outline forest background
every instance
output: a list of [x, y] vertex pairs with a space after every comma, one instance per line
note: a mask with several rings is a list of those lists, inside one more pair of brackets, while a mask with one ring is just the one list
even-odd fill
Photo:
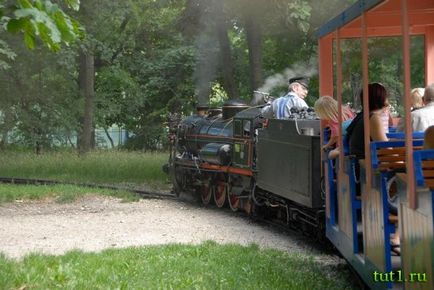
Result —
[[[197, 104], [221, 105], [226, 99], [241, 99], [254, 103], [253, 90], [260, 90], [277, 97], [286, 92], [288, 78], [298, 75], [311, 76], [310, 92], [307, 101], [311, 106], [318, 97], [317, 51], [319, 27], [355, 2], [355, 0], [133, 0], [122, 1], [102, 0], [66, 0], [62, 1], [36, 0], [0, 0], [0, 148], [31, 148], [39, 153], [52, 148], [72, 147], [84, 153], [95, 147], [95, 128], [104, 130], [113, 147], [114, 143], [108, 131], [113, 126], [125, 129], [129, 137], [123, 148], [146, 150], [164, 149], [167, 145], [167, 119], [169, 114], [190, 115]], [[382, 82], [387, 86], [395, 109], [399, 110], [399, 99], [402, 94], [402, 61], [399, 50], [400, 38], [381, 39], [382, 47], [370, 51], [370, 80]], [[360, 42], [349, 40], [342, 43], [344, 76], [343, 96], [345, 101], [357, 105], [361, 81]], [[412, 86], [423, 86], [423, 39], [412, 37]]]

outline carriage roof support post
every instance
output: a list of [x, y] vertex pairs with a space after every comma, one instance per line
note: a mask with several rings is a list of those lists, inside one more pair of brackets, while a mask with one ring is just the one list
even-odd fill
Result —
[[[332, 57], [333, 41], [332, 35], [325, 37], [321, 37], [319, 40], [319, 75], [321, 76], [319, 79], [319, 84], [320, 96], [328, 95], [333, 96], [333, 61]], [[322, 147], [323, 141], [323, 123], [321, 121], [320, 139], [320, 143]], [[324, 160], [324, 153], [321, 149], [321, 160]], [[323, 166], [320, 166], [321, 170], [321, 177], [323, 174]]]
[[319, 74], [321, 77], [319, 78], [320, 96], [327, 95], [333, 96], [333, 61], [332, 56], [333, 38], [331, 34], [330, 35], [319, 38]]
[[407, 6], [407, 0], [401, 0], [401, 18], [403, 59], [404, 69], [404, 91], [403, 95], [404, 99], [405, 119], [405, 128], [406, 160], [407, 182], [407, 196], [409, 203], [409, 207], [413, 209], [417, 208], [415, 190], [415, 183], [413, 171], [413, 150], [411, 117], [411, 105], [410, 92], [411, 88], [410, 69], [410, 43], [409, 26]]
[[[342, 120], [342, 61], [340, 31], [339, 27], [336, 31], [336, 75], [337, 89], [336, 96], [338, 103], [338, 116], [339, 124]], [[339, 126], [338, 130], [339, 132], [338, 141], [339, 149], [340, 147], [339, 154], [339, 170], [343, 170], [343, 163], [344, 165], [343, 159], [344, 155], [342, 135], [342, 126]]]
[[434, 25], [430, 25], [432, 26], [426, 26], [425, 29], [425, 79], [426, 85], [432, 84], [434, 81]]
[[366, 177], [366, 191], [370, 192], [372, 184], [372, 180], [371, 173], [372, 171], [371, 166], [370, 143], [370, 133], [369, 112], [368, 85], [369, 81], [368, 62], [368, 46], [367, 25], [366, 12], [362, 12], [361, 19], [361, 29], [362, 35], [361, 39], [362, 45], [362, 64], [363, 86], [363, 109], [364, 129], [365, 151]]

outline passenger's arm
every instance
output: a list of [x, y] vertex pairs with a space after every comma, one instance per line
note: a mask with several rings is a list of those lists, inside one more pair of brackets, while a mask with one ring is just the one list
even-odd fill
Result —
[[371, 118], [370, 119], [370, 136], [373, 141], [388, 141], [388, 139], [385, 132], [381, 118], [382, 117], [378, 114], [373, 114]]
[[327, 144], [326, 144], [321, 148], [324, 150], [325, 150], [331, 147], [336, 144], [338, 140], [338, 136], [331, 136]]

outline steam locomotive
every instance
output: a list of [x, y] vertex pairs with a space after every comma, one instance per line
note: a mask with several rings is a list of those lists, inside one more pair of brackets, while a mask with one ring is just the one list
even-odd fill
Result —
[[[170, 130], [172, 143], [168, 166], [168, 171], [176, 193], [189, 192], [194, 193], [205, 206], [213, 202], [218, 208], [228, 204], [231, 210], [236, 211], [241, 209], [250, 214], [260, 214], [291, 227], [297, 227], [307, 232], [324, 235], [324, 193], [321, 189], [319, 119], [299, 119], [295, 118], [287, 120], [269, 119], [262, 118], [260, 107], [251, 107], [242, 101], [230, 100], [223, 104], [221, 111], [210, 111], [207, 116], [194, 115], [173, 123]], [[302, 112], [298, 115], [309, 115], [309, 112]]]

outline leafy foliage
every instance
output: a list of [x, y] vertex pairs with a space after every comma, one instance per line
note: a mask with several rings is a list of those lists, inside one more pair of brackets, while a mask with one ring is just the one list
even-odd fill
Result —
[[3, 55], [4, 60], [0, 58], [0, 71], [3, 70], [10, 68], [9, 61], [14, 60], [16, 56], [15, 52], [12, 50], [10, 48], [6, 42], [0, 39], [0, 56]]
[[[400, 46], [402, 41], [401, 37], [391, 37], [383, 39], [370, 39], [368, 43], [369, 51], [369, 82], [382, 82], [388, 90], [389, 100], [395, 110], [403, 103], [402, 99], [403, 93], [403, 66], [401, 52], [395, 48]], [[359, 94], [362, 84], [362, 79], [361, 46], [359, 40], [349, 40], [342, 41], [343, 61], [343, 99], [347, 102], [354, 103], [358, 109], [361, 105]], [[423, 64], [424, 66], [423, 49], [423, 38], [415, 36], [411, 38], [412, 86], [413, 87], [423, 87], [424, 83]]]
[[16, 143], [31, 146], [50, 147], [56, 142], [64, 143], [63, 137], [67, 137], [68, 133], [76, 128], [76, 123], [78, 111], [78, 103], [76, 87], [70, 80], [72, 76], [64, 64], [67, 59], [66, 54], [54, 55], [38, 48], [32, 51], [25, 48], [22, 41], [10, 35], [7, 39], [9, 43], [13, 44], [15, 52], [19, 55], [19, 61], [16, 61], [12, 67], [6, 71], [0, 71], [0, 84], [3, 89], [0, 94], [0, 110], [3, 114], [3, 122], [0, 122], [0, 127], [3, 138], [9, 133], [10, 140]]
[[[49, 0], [19, 0], [15, 1], [7, 1], [8, 6], [0, 6], [0, 10], [1, 22], [3, 22], [9, 32], [14, 33], [23, 32], [25, 45], [31, 49], [35, 48], [38, 36], [48, 48], [55, 51], [59, 50], [62, 42], [69, 44], [81, 35], [82, 32], [78, 22], [73, 19], [65, 13], [63, 11], [58, 4], [56, 4]], [[65, 5], [78, 11], [80, 0], [66, 0]]]

